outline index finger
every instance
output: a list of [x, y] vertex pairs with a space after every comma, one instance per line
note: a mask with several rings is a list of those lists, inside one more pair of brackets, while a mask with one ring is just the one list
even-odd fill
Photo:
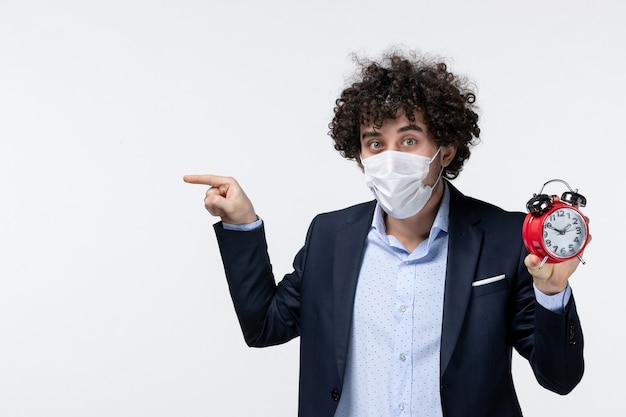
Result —
[[186, 175], [182, 178], [185, 182], [193, 184], [199, 184], [208, 185], [213, 187], [217, 187], [223, 184], [231, 182], [230, 181], [229, 177], [225, 177], [221, 176], [205, 174], [206, 175]]

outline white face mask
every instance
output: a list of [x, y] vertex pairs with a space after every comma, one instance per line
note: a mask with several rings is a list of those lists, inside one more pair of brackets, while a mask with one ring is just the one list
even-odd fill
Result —
[[426, 186], [421, 182], [427, 177], [430, 165], [440, 152], [440, 147], [432, 158], [409, 153], [389, 150], [362, 160], [366, 184], [373, 192], [377, 201], [388, 215], [400, 219], [408, 218], [418, 213], [426, 205], [432, 194], [433, 189], [441, 177], [442, 169], [437, 180], [433, 186]]

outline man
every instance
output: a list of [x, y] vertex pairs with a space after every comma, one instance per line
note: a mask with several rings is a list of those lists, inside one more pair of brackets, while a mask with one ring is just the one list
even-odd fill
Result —
[[564, 395], [575, 387], [583, 375], [583, 338], [568, 279], [577, 267], [578, 259], [539, 267], [541, 259], [527, 253], [520, 236], [524, 213], [512, 213], [463, 195], [450, 183], [460, 172], [480, 131], [474, 106], [475, 96], [465, 81], [449, 72], [445, 64], [395, 52], [384, 56], [380, 62], [365, 62], [353, 83], [343, 91], [337, 102], [329, 133], [343, 157], [357, 161], [376, 200], [318, 216], [311, 223], [304, 246], [295, 257], [294, 271], [275, 284], [267, 251], [262, 221], [236, 179], [209, 175], [184, 176], [185, 182], [209, 185], [205, 200], [207, 211], [222, 218], [215, 228], [234, 305], [247, 343], [251, 346], [270, 346], [301, 336], [299, 416], [303, 417], [386, 416], [522, 416], [511, 376], [512, 347], [529, 361], [540, 385]]

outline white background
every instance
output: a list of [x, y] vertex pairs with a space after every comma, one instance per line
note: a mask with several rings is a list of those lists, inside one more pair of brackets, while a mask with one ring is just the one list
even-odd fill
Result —
[[[539, 388], [525, 362], [514, 356], [515, 377], [525, 416], [624, 416], [624, 280], [624, 156], [626, 8], [621, 0], [432, 1], [400, 0], [235, 1], [165, 0], [51, 1], [1, 0], [0, 17], [0, 417], [81, 416], [296, 416], [299, 341], [268, 349], [246, 348], [231, 304], [211, 223], [215, 221], [203, 208], [204, 187], [182, 183], [183, 174], [212, 173], [238, 177], [266, 223], [272, 261], [278, 278], [288, 271], [314, 214], [371, 199], [354, 164], [337, 155], [327, 134], [335, 99], [354, 67], [349, 54], [359, 51], [373, 56], [394, 43], [447, 57], [452, 70], [476, 80], [483, 138], [456, 183], [463, 192], [513, 210], [525, 211], [525, 202], [550, 178], [563, 178], [587, 197], [593, 240], [572, 282], [586, 336], [586, 377], [570, 395], [562, 397]], [[563, 192], [558, 184], [548, 191]]]

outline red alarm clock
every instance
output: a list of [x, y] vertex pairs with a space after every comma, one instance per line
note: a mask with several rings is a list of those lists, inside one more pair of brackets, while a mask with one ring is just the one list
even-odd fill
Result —
[[[581, 254], [589, 240], [589, 232], [588, 221], [578, 208], [586, 206], [586, 198], [573, 189], [564, 180], [554, 179], [545, 183], [538, 194], [534, 194], [527, 204], [528, 213], [524, 221], [522, 229], [522, 237], [525, 245], [529, 252], [543, 258], [540, 267], [546, 263], [559, 263], [577, 257], [584, 264]], [[552, 182], [561, 182], [570, 190], [563, 193], [561, 197], [542, 193], [545, 186]]]

